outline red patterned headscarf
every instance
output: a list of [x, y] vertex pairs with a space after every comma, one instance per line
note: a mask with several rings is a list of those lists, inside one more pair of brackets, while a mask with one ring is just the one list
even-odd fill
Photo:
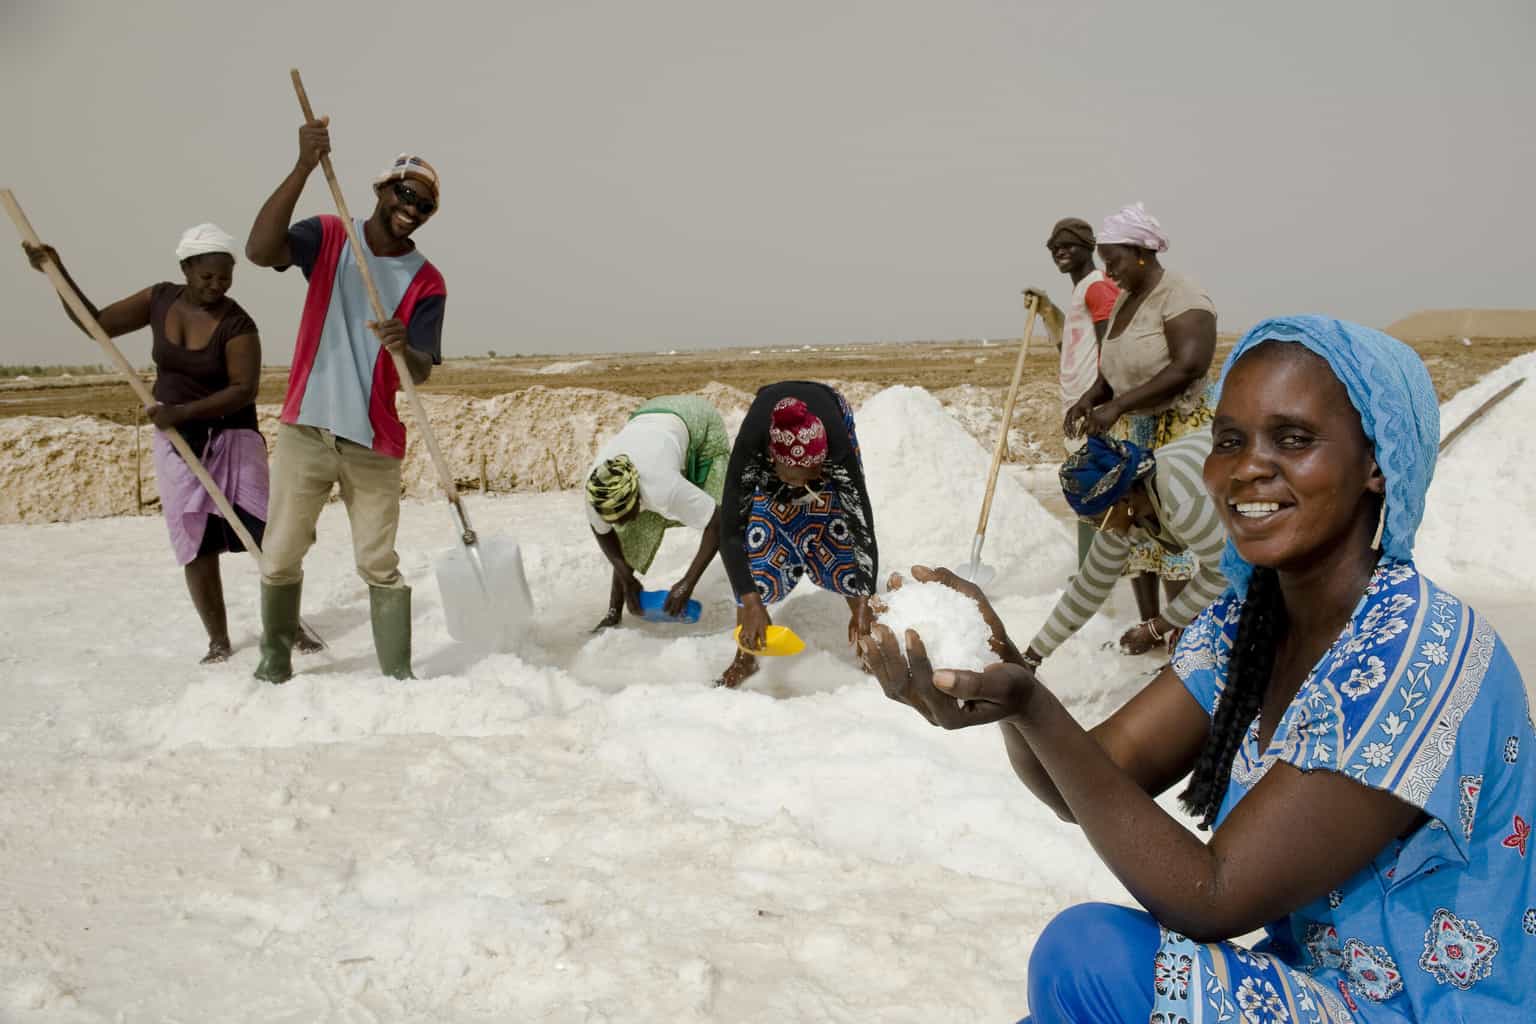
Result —
[[827, 450], [827, 436], [823, 422], [811, 413], [805, 403], [798, 398], [786, 397], [777, 403], [772, 410], [769, 434], [771, 455], [775, 461], [781, 464], [805, 468], [820, 466], [825, 461]]

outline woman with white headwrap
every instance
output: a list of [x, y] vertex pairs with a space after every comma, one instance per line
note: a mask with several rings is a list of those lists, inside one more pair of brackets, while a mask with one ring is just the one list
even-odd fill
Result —
[[[185, 231], [176, 250], [185, 283], [161, 282], [99, 310], [76, 284], [74, 288], [109, 336], [115, 337], [149, 327], [157, 372], [153, 392], [156, 402], [145, 413], [158, 429], [152, 445], [157, 485], [174, 553], [184, 568], [189, 592], [210, 640], [202, 663], [222, 662], [232, 654], [218, 556], [245, 548], [162, 432], [172, 426], [181, 432], [259, 543], [266, 515], [268, 481], [266, 445], [257, 427], [255, 404], [261, 364], [260, 342], [254, 320], [227, 295], [232, 282], [235, 240], [212, 223], [204, 223]], [[53, 248], [24, 245], [31, 264], [41, 271], [45, 253], [70, 277]]]
[[[1137, 202], [1106, 218], [1096, 237], [1107, 275], [1121, 288], [1102, 344], [1098, 382], [1066, 413], [1064, 428], [1069, 437], [1108, 433], [1148, 449], [1157, 449], [1210, 424], [1216, 395], [1210, 373], [1216, 341], [1216, 311], [1208, 294], [1189, 277], [1163, 268], [1158, 257], [1170, 247], [1161, 225]], [[1198, 569], [1189, 554], [1171, 554], [1153, 542], [1136, 547], [1124, 573], [1132, 577], [1141, 619], [1148, 622], [1159, 613], [1158, 577], [1162, 578], [1172, 600]]]

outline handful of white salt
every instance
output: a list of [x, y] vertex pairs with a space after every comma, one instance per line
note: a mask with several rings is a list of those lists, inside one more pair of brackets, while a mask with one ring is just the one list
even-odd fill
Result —
[[920, 636], [933, 668], [979, 671], [1000, 659], [989, 645], [991, 633], [976, 602], [939, 582], [924, 583], [908, 578], [899, 586], [878, 598], [886, 607], [875, 620], [893, 631], [905, 655], [906, 651], [906, 629], [914, 630]]

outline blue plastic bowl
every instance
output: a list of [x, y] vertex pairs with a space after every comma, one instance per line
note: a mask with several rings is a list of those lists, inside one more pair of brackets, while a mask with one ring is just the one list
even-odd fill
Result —
[[689, 599], [682, 615], [675, 617], [667, 615], [663, 609], [669, 592], [665, 590], [645, 590], [640, 593], [639, 600], [644, 620], [656, 622], [673, 622], [696, 623], [701, 616], [702, 606], [700, 601]]

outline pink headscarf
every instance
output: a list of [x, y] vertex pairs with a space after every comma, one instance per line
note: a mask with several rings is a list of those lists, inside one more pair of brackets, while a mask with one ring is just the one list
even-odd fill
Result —
[[1105, 218], [1097, 236], [1097, 244], [1126, 244], [1160, 253], [1169, 250], [1169, 242], [1158, 220], [1147, 213], [1141, 202], [1136, 202]]
[[827, 452], [827, 437], [823, 422], [809, 411], [805, 403], [797, 398], [787, 397], [778, 402], [772, 410], [769, 434], [771, 455], [774, 460], [783, 464], [806, 468], [819, 466], [824, 462]]

